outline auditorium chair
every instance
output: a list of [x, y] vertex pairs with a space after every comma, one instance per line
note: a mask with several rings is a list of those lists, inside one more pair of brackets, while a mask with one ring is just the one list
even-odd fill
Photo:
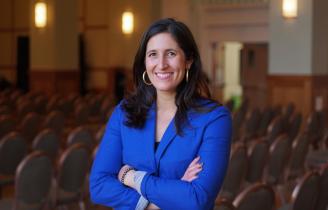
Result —
[[248, 167], [248, 160], [246, 148], [244, 145], [241, 144], [236, 146], [233, 150], [231, 154], [230, 160], [226, 175], [224, 181], [222, 185], [221, 191], [219, 195], [219, 198], [225, 198], [229, 200], [233, 200], [236, 195], [239, 191], [242, 185], [246, 175]]
[[319, 176], [318, 172], [310, 171], [304, 175], [298, 182], [298, 183], [294, 189], [288, 203], [283, 205], [278, 209], [280, 210], [319, 210], [315, 207], [319, 194]]
[[83, 144], [74, 144], [66, 149], [61, 155], [57, 167], [57, 173], [53, 188], [52, 189], [52, 207], [66, 207], [72, 204], [78, 204], [81, 210], [86, 210], [84, 201], [86, 177], [90, 167], [90, 152], [88, 148]]
[[55, 162], [56, 159], [58, 154], [59, 154], [60, 146], [61, 143], [59, 137], [55, 131], [51, 129], [47, 128], [42, 130], [37, 134], [32, 143], [32, 149], [35, 150], [39, 150], [45, 152], [50, 157], [53, 162]]
[[328, 163], [327, 163], [323, 165], [320, 171], [319, 189], [319, 196], [317, 201], [315, 210], [327, 210], [328, 208]]
[[15, 178], [15, 189], [14, 198], [8, 198], [0, 200], [0, 210], [29, 210], [42, 209], [47, 206], [49, 199], [49, 192], [51, 184], [51, 180], [53, 175], [51, 161], [48, 156], [43, 153], [39, 151], [37, 151], [30, 154], [24, 158], [17, 168]]
[[284, 177], [285, 169], [289, 160], [290, 153], [291, 151], [291, 147], [289, 139], [287, 135], [283, 134], [276, 138], [270, 147], [269, 152], [269, 156], [267, 164], [265, 170], [265, 180], [267, 183], [275, 185], [275, 184], [279, 184], [283, 183], [284, 179]]
[[[10, 185], [14, 183], [14, 177], [16, 169], [20, 162], [28, 152], [28, 146], [25, 140], [19, 133], [15, 132], [11, 132], [1, 139], [0, 144], [0, 190], [5, 186], [6, 186]], [[0, 193], [1, 195], [1, 190]]]
[[256, 183], [248, 187], [238, 194], [238, 196], [234, 199], [233, 204], [236, 208], [236, 210], [275, 210], [275, 193], [271, 186], [261, 183]]
[[218, 199], [218, 202], [217, 200], [214, 208], [214, 210], [235, 210], [235, 208], [232, 203], [228, 200], [224, 199]]
[[267, 162], [269, 155], [269, 143], [262, 138], [260, 138], [256, 140], [249, 146], [248, 153], [249, 161], [247, 173], [245, 178], [247, 182], [247, 183], [252, 184], [252, 183], [261, 182], [263, 179], [263, 175], [265, 166]]

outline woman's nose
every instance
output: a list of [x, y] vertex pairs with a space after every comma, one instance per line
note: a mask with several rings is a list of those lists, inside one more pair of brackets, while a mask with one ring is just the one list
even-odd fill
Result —
[[166, 58], [163, 56], [161, 56], [158, 61], [158, 65], [160, 69], [164, 69], [168, 67], [168, 64]]

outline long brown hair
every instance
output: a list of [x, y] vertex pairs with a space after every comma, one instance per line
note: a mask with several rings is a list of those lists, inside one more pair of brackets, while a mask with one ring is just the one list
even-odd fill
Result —
[[217, 104], [215, 101], [210, 99], [211, 97], [209, 89], [207, 85], [208, 81], [206, 76], [202, 69], [202, 66], [198, 48], [191, 32], [187, 26], [183, 23], [170, 18], [159, 20], [153, 23], [143, 35], [137, 52], [135, 58], [133, 66], [133, 77], [135, 85], [135, 91], [123, 101], [122, 106], [123, 110], [127, 113], [127, 118], [125, 122], [127, 126], [138, 128], [142, 128], [146, 120], [148, 110], [156, 100], [156, 91], [154, 87], [147, 85], [143, 82], [142, 75], [146, 69], [145, 64], [145, 57], [147, 44], [150, 38], [160, 33], [170, 33], [184, 53], [187, 60], [194, 60], [189, 70], [189, 74], [188, 81], [184, 80], [178, 85], [175, 102], [177, 107], [177, 111], [175, 117], [175, 126], [178, 134], [182, 135], [182, 128], [187, 122], [187, 111], [191, 108], [198, 110], [203, 110], [204, 104], [199, 104], [199, 99], [206, 99], [207, 103], [212, 103], [214, 108]]

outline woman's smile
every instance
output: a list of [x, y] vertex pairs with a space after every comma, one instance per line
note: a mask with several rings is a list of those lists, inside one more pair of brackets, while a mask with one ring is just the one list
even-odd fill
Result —
[[168, 80], [172, 78], [174, 73], [172, 72], [155, 72], [155, 74], [159, 80]]

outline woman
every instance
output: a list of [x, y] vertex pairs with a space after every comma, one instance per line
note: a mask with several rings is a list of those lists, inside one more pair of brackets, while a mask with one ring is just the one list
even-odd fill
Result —
[[107, 125], [106, 131], [95, 159], [90, 177], [90, 183], [91, 199], [96, 203], [120, 209], [151, 209], [204, 210], [213, 209], [215, 199], [223, 181], [229, 158], [231, 131], [231, 119], [228, 110], [211, 100], [196, 43], [190, 31], [185, 24], [171, 19], [164, 19], [153, 23], [143, 36], [134, 61], [133, 72], [136, 89], [134, 93], [120, 103], [115, 109]]

